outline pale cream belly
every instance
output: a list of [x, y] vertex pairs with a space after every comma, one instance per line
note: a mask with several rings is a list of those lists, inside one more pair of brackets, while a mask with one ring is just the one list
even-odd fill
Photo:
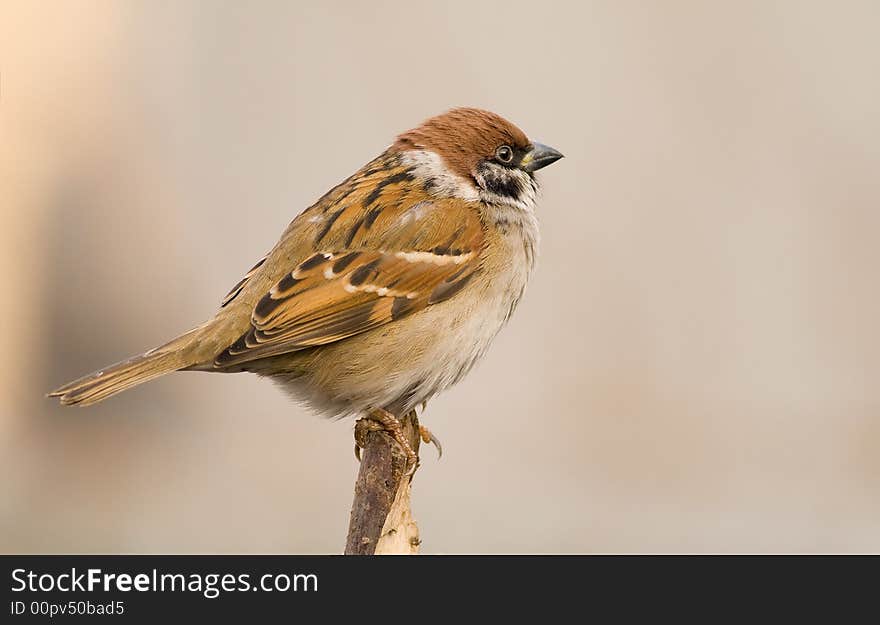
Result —
[[[343, 416], [361, 413], [372, 407], [394, 408], [398, 412], [404, 412], [454, 384], [462, 378], [485, 351], [506, 320], [512, 303], [497, 294], [483, 291], [481, 297], [466, 298], [472, 305], [449, 301], [426, 308], [408, 318], [409, 323], [392, 323], [334, 344], [275, 358], [265, 363], [256, 362], [250, 370], [260, 374], [263, 368], [291, 394], [327, 416]], [[478, 289], [482, 286], [478, 283], [468, 287]], [[279, 373], [279, 364], [285, 372]]]

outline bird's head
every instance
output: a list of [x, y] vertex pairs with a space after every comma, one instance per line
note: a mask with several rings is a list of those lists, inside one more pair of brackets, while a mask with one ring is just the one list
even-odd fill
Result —
[[402, 152], [415, 166], [416, 174], [427, 179], [437, 192], [473, 200], [477, 199], [494, 204], [507, 204], [530, 210], [534, 201], [537, 188], [534, 172], [560, 159], [563, 155], [555, 149], [530, 140], [517, 126], [492, 112], [473, 108], [456, 108], [427, 120], [417, 127], [399, 136], [393, 148]]

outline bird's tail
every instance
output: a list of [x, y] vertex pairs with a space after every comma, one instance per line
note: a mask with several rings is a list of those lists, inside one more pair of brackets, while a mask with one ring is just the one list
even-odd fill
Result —
[[62, 405], [76, 405], [85, 406], [94, 404], [125, 390], [163, 375], [196, 364], [191, 349], [187, 349], [195, 342], [192, 335], [202, 328], [197, 328], [160, 347], [97, 371], [71, 382], [49, 393], [48, 397], [58, 397]]

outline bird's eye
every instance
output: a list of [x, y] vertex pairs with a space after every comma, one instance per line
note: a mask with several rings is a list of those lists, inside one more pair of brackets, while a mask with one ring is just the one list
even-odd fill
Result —
[[498, 147], [495, 154], [497, 160], [502, 163], [510, 163], [513, 159], [514, 154], [513, 149], [507, 145], [503, 145]]

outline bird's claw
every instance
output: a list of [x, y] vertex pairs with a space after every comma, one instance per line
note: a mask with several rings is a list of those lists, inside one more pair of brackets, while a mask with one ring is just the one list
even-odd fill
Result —
[[437, 451], [438, 455], [438, 459], [442, 457], [443, 450], [442, 449], [442, 445], [440, 441], [427, 427], [421, 425], [419, 426], [420, 432], [420, 436], [423, 442], [433, 444]]

